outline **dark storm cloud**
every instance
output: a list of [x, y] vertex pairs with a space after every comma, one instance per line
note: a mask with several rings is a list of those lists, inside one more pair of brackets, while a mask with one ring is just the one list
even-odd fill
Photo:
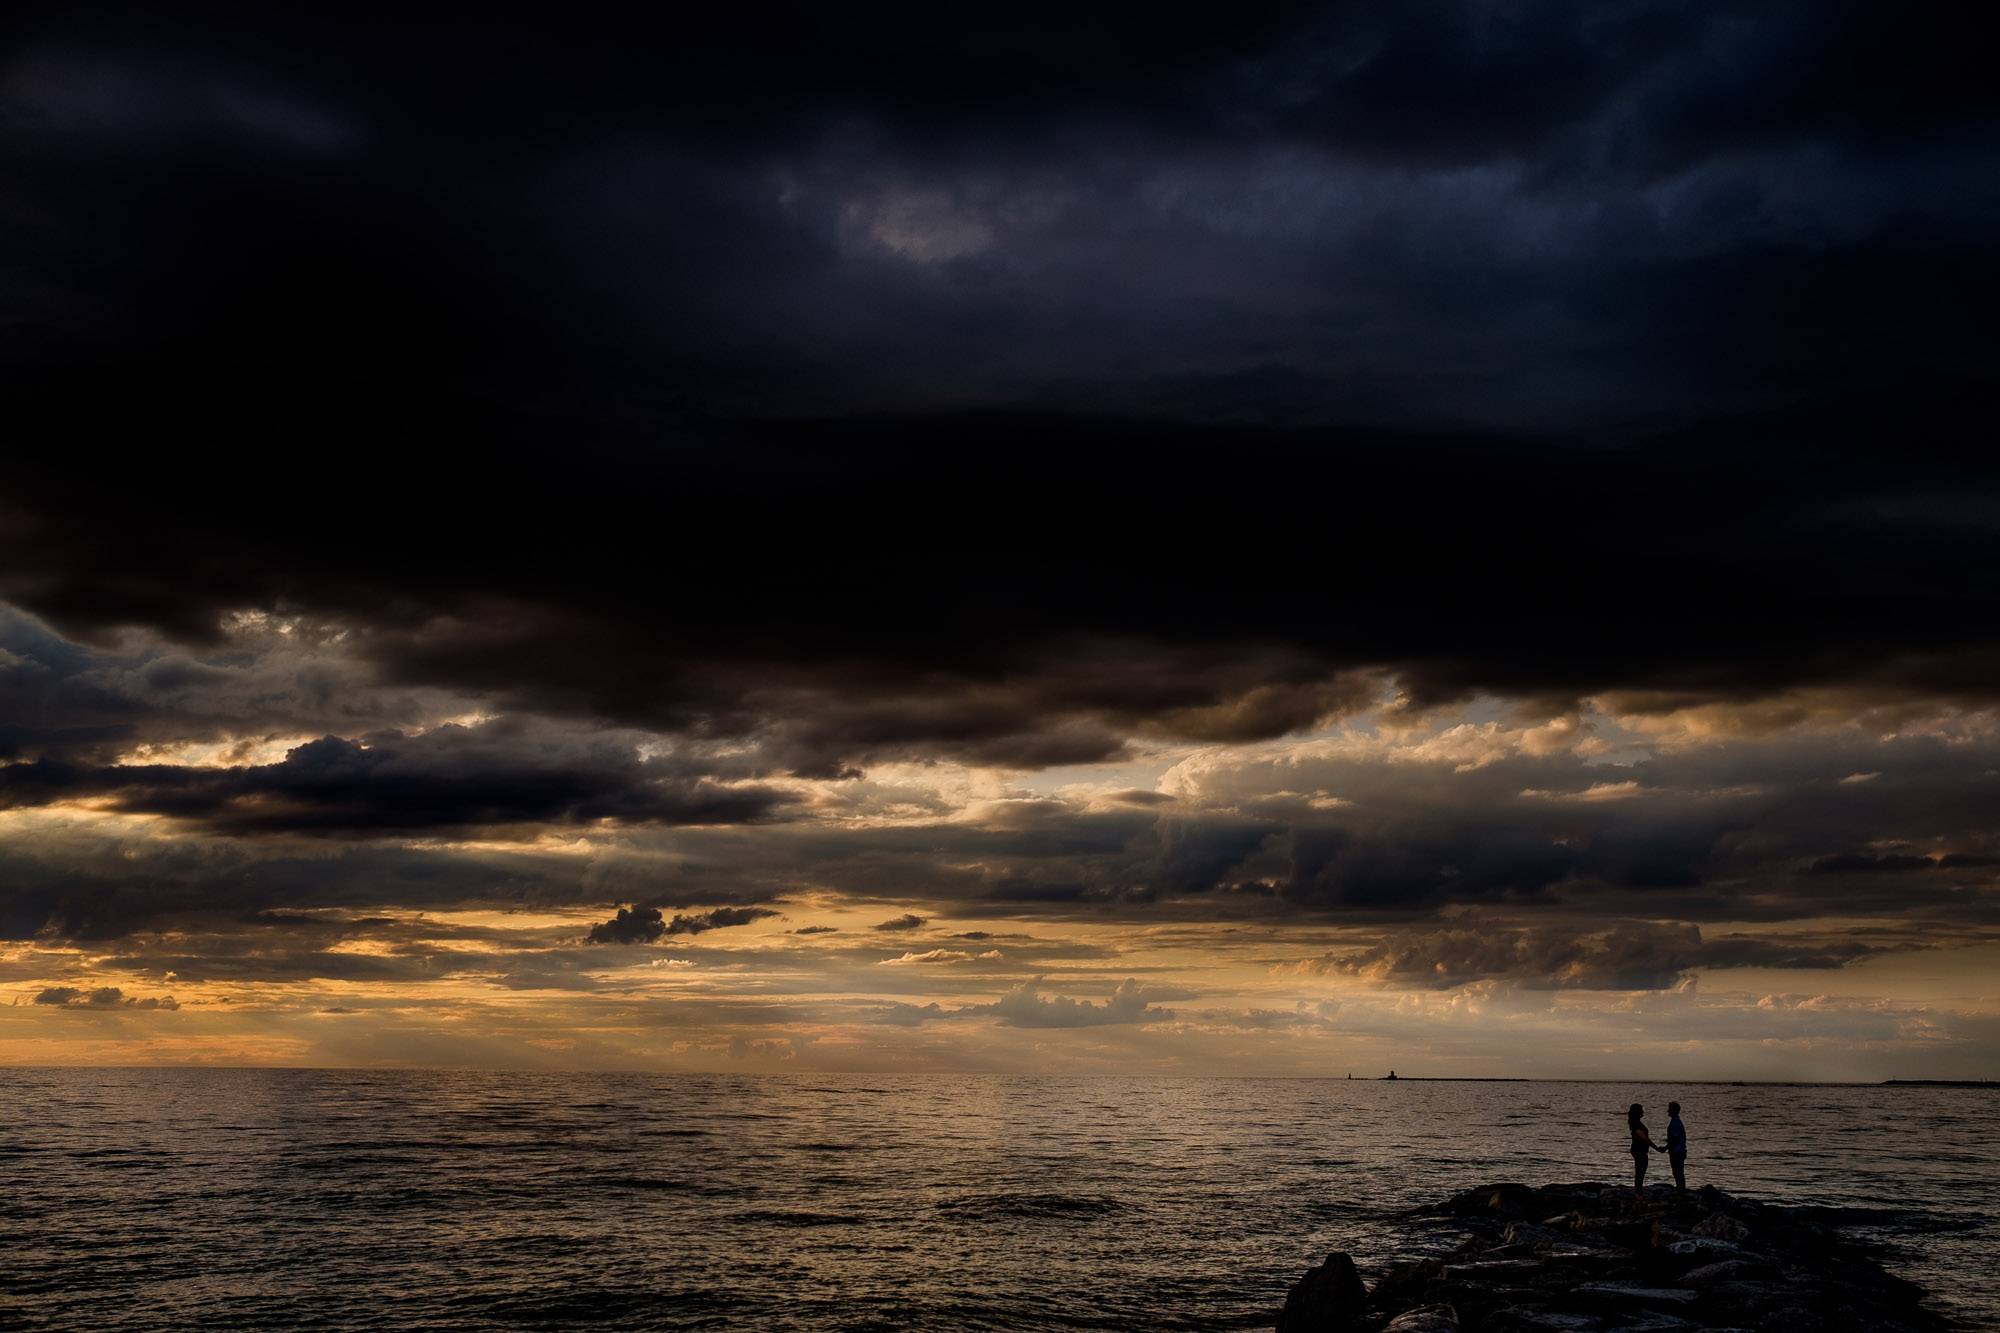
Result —
[[752, 907], [721, 907], [705, 913], [676, 914], [669, 923], [658, 908], [636, 906], [631, 909], [620, 908], [611, 920], [594, 925], [587, 934], [588, 942], [595, 944], [619, 944], [652, 943], [664, 937], [699, 934], [714, 929], [745, 925], [780, 914], [772, 909]]
[[[984, 915], [1139, 921], [1414, 921], [1462, 903], [1565, 919], [1577, 911], [1706, 922], [1794, 922], [1818, 915], [1901, 920], [1925, 940], [1978, 934], [2000, 925], [1989, 814], [2000, 757], [1990, 738], [1911, 735], [1885, 741], [1844, 730], [1699, 746], [1625, 766], [1590, 765], [1571, 752], [1515, 753], [1519, 733], [1481, 731], [1424, 761], [1392, 743], [1361, 740], [1212, 755], [1170, 802], [1145, 808], [1015, 799], [974, 816], [942, 810], [933, 821], [868, 828], [800, 821], [763, 825], [752, 838], [736, 827], [676, 827], [669, 859], [638, 825], [585, 855], [383, 847], [349, 842], [185, 839], [86, 829], [15, 844], [0, 861], [0, 914], [11, 937], [103, 940], [182, 924], [195, 912], [221, 913], [241, 930], [292, 932], [308, 954], [340, 934], [377, 929], [355, 919], [374, 910], [477, 903], [564, 904], [638, 902], [639, 933], [727, 922], [804, 886], [909, 909], [879, 924]], [[1897, 873], [1811, 871], [1859, 845], [1913, 863]], [[880, 957], [857, 942], [860, 962]]]
[[[780, 767], [824, 777], [886, 758], [947, 754], [1023, 768], [1115, 757], [1134, 728], [1219, 740], [1280, 734], [1351, 708], [1341, 667], [1401, 670], [1420, 697], [1650, 688], [1730, 697], [1823, 681], [1990, 698], [1996, 642], [1977, 606], [1993, 574], [2000, 481], [1954, 448], [1993, 435], [1993, 94], [1950, 10], [1841, 4], [1724, 11], [1370, 4], [1332, 9], [1246, 6], [1190, 24], [1024, 8], [901, 25], [810, 12], [634, 26], [578, 15], [381, 30], [356, 14], [51, 7], [18, 24], [0, 70], [18, 265], [0, 280], [11, 359], [4, 592], [73, 631], [140, 622], [199, 644], [231, 608], [293, 606], [351, 628], [351, 651], [391, 679], [494, 693], [514, 706], [757, 741]], [[94, 756], [157, 706], [25, 684], [0, 740], [7, 753]], [[312, 483], [276, 489], [260, 463], [278, 437]], [[1165, 540], [1121, 537], [1117, 517], [1138, 514]]]
[[688, 914], [677, 914], [665, 929], [665, 935], [695, 934], [714, 929], [750, 924], [763, 919], [778, 916], [778, 912], [771, 909], [752, 907], [721, 907], [706, 913]]
[[1356, 835], [1343, 828], [1299, 829], [1292, 834], [1284, 892], [1294, 901], [1319, 906], [1402, 908], [1455, 901], [1507, 898], [1531, 900], [1573, 873], [1577, 860], [1575, 851], [1531, 827], [1451, 821], [1457, 827], [1434, 827], [1423, 831], [1392, 827]]
[[0, 607], [0, 763], [52, 753], [100, 753], [138, 734], [137, 721], [149, 711], [146, 702], [115, 691], [86, 673], [91, 653], [49, 632], [29, 618]]
[[[1002, 803], [981, 817], [860, 830], [799, 824], [749, 845], [727, 830], [678, 836], [681, 847], [704, 864], [708, 891], [773, 898], [804, 882], [861, 898], [910, 902], [913, 915], [1058, 917], [1099, 921], [1200, 919], [1377, 921], [1420, 918], [1467, 903], [1562, 918], [1577, 911], [1706, 922], [1792, 922], [1824, 914], [1914, 921], [1930, 939], [2000, 923], [1988, 816], [2000, 753], [1988, 734], [1878, 738], [1845, 729], [1696, 745], [1626, 765], [1593, 764], [1568, 749], [1522, 752], [1537, 734], [1470, 728], [1406, 746], [1359, 737], [1200, 757], [1167, 804], [1142, 810], [1023, 800]], [[1810, 867], [1861, 843], [1925, 863], [1901, 874], [1810, 874]], [[1579, 728], [1557, 728], [1567, 746], [1588, 735]]]
[[1387, 982], [1449, 988], [1480, 980], [1497, 979], [1532, 988], [1630, 990], [1671, 988], [1695, 968], [1836, 968], [1897, 948], [1856, 939], [1790, 939], [1735, 934], [1706, 942], [1697, 926], [1631, 922], [1602, 931], [1578, 926], [1510, 929], [1486, 923], [1399, 934], [1356, 954], [1310, 961], [1305, 970], [1363, 976]]
[[336, 627], [292, 617], [233, 616], [202, 652], [147, 634], [118, 636], [118, 642], [88, 645], [66, 639], [33, 617], [0, 605], [0, 726], [0, 761], [45, 758], [96, 764], [192, 742], [228, 742], [247, 752], [258, 740], [331, 731], [341, 734], [431, 724], [440, 714], [463, 712], [463, 700], [420, 690], [379, 688], [369, 665], [340, 648], [346, 635]]
[[1891, 15], [1865, 3], [1782, 4], [1748, 8], [1641, 4], [1612, 9], [1561, 4], [1489, 5], [1378, 2], [1326, 7], [1304, 23], [1300, 39], [1250, 69], [1238, 90], [1267, 116], [1358, 152], [1403, 162], [1422, 158], [1466, 162], [1501, 156], [1560, 160], [1566, 140], [1588, 136], [1617, 155], [1593, 165], [1661, 170], [1705, 156], [1823, 132], [1861, 139], [1977, 119], [2000, 104], [1967, 46], [1971, 17], [1954, 6], [1921, 4]]
[[1895, 942], [1870, 943], [1863, 939], [1787, 940], [1734, 933], [1702, 941], [1698, 966], [1713, 968], [1767, 968], [1828, 969], [1844, 966], [1881, 953], [1925, 946]]
[[0, 809], [96, 798], [119, 812], [157, 815], [230, 834], [316, 833], [347, 834], [606, 820], [669, 824], [734, 823], [769, 817], [785, 799], [769, 789], [724, 787], [603, 744], [547, 764], [510, 746], [504, 729], [472, 729], [449, 725], [419, 735], [373, 734], [358, 742], [330, 736], [293, 748], [280, 763], [228, 768], [143, 764], [83, 767], [46, 759], [0, 767]]
[[152, 947], [145, 942], [119, 950], [116, 962], [144, 970], [148, 975], [189, 984], [224, 983], [288, 983], [327, 980], [363, 984], [390, 984], [432, 981], [466, 970], [481, 961], [477, 955], [456, 956], [446, 965], [433, 965], [425, 954], [363, 955], [294, 946], [283, 940], [260, 946], [225, 936], [194, 936], [183, 942], [180, 950]]
[[323, 948], [328, 934], [374, 931], [363, 915], [335, 926], [320, 922], [279, 927], [260, 915], [267, 909], [313, 909], [347, 916], [393, 908], [592, 906], [632, 898], [682, 905], [774, 897], [740, 874], [721, 890], [690, 879], [648, 857], [587, 859], [495, 844], [476, 849], [342, 840], [313, 842], [157, 837], [150, 831], [86, 827], [17, 839], [0, 849], [0, 938], [105, 941], [137, 933], [175, 930], [194, 919], [233, 923], [236, 930], [303, 932], [312, 948]]
[[127, 996], [119, 987], [104, 987], [85, 990], [76, 987], [61, 986], [45, 988], [32, 997], [32, 1004], [73, 1008], [157, 1010], [175, 1011], [181, 1006], [170, 996], [137, 997]]
[[[1975, 918], [1990, 911], [1981, 886], [1991, 873], [1963, 861], [1987, 836], [1979, 809], [1992, 799], [1993, 743], [1912, 736], [1890, 741], [1819, 737], [1702, 747], [1609, 771], [1564, 756], [1498, 760], [1440, 786], [1424, 774], [1362, 764], [1299, 774], [1358, 792], [1352, 808], [1293, 823], [1281, 886], [1287, 896], [1300, 903], [1385, 908], [1479, 902], [1638, 904], [1655, 900], [1692, 919], [1786, 920], [1825, 912]], [[1967, 848], [1948, 857], [1909, 851], [1859, 857], [1841, 851], [1863, 830], [1880, 842]], [[1863, 755], [1880, 759], [1887, 767], [1866, 785], [1839, 782]], [[1551, 799], [1537, 776], [1564, 772], [1569, 799]]]
[[[824, 777], [879, 759], [940, 754], [1025, 768], [1114, 757], [1133, 728], [1226, 740], [1274, 734], [1352, 710], [1356, 691], [1307, 688], [1349, 667], [1388, 666], [1426, 701], [1482, 690], [1539, 695], [1642, 689], [1682, 699], [1749, 697], [1794, 685], [1863, 683], [1904, 692], [1990, 699], [1999, 657], [1987, 619], [1965, 614], [1994, 567], [2000, 483], [1986, 466], [1921, 456], [1923, 438], [1955, 444], [1971, 429], [1856, 412], [1845, 423], [1771, 420], [1707, 442], [1604, 453], [1537, 446], [1347, 445], [1338, 440], [1082, 431], [964, 423], [841, 434], [896, 442], [881, 464], [891, 474], [930, 475], [922, 444], [1010, 461], [980, 492], [995, 514], [1035, 516], [1052, 531], [1088, 535], [1111, 506], [1153, 513], [1164, 528], [1203, 534], [1132, 561], [1106, 536], [1040, 551], [969, 549], [955, 496], [900, 497], [892, 517], [867, 465], [835, 478], [795, 449], [734, 448], [680, 467], [621, 464], [633, 496], [654, 490], [648, 470], [671, 492], [757, 493], [772, 526], [821, 551], [809, 573], [779, 549], [751, 550], [671, 589], [613, 573], [728, 546], [707, 515], [677, 515], [664, 530], [621, 495], [593, 496], [590, 513], [497, 513], [477, 525], [544, 531], [536, 547], [496, 550], [462, 588], [421, 582], [458, 541], [477, 542], [470, 512], [400, 536], [402, 625], [366, 625], [350, 650], [398, 680], [491, 692], [514, 709], [598, 716], [717, 739], [755, 738], [773, 764]], [[191, 531], [159, 534], [169, 552], [112, 564], [34, 540], [16, 550], [15, 594], [82, 621], [138, 618], [191, 629], [303, 579], [330, 614], [371, 615], [370, 570], [329, 571], [306, 526], [239, 550], [213, 546], [254, 534], [189, 518]], [[1406, 497], [1431, 537], [1410, 539], [1398, 505], [1373, 505], [1332, 525], [1266, 520], [1257, 497], [1269, 478], [1297, 487], [1330, 470], [1349, 494]], [[66, 727], [124, 727], [79, 709], [26, 723], [56, 748]], [[1911, 445], [1895, 464], [1838, 439], [1876, 433]], [[854, 549], [833, 527], [898, 533], [898, 551]], [[811, 663], [793, 660], [774, 634], [780, 624], [820, 644]], [[1243, 471], [1198, 489], [1177, 480], [1206, 473], [1221, 453]], [[1857, 617], [1854, 608], [1893, 601], [1905, 610], [1893, 624]], [[1299, 700], [1275, 711], [1243, 704], [1273, 689]], [[1238, 577], [1227, 553], [1253, 550], [1259, 560]], [[1820, 450], [1807, 473], [1790, 440]], [[848, 598], [840, 589], [893, 589], [891, 596]], [[1576, 636], [1578, 608], [1590, 607], [1591, 634]], [[207, 580], [182, 561], [233, 571]], [[68, 732], [75, 745], [117, 732]]]
[[[1862, 853], [1845, 852], [1815, 860], [1807, 872], [1812, 874], [1893, 873], [1934, 869], [1940, 864], [1939, 860], [1925, 856], [1896, 854], [1878, 855]], [[1965, 864], [1962, 860], [1954, 859], [1954, 864]]]
[[635, 906], [631, 909], [619, 908], [613, 919], [592, 926], [587, 937], [589, 942], [595, 944], [621, 944], [650, 943], [660, 938], [666, 929], [662, 913], [656, 908]]
[[[1027, 906], [1037, 904], [1051, 905], [1093, 903], [1101, 902], [1107, 895], [1084, 882], [1070, 880], [1051, 881], [1020, 875], [1011, 875], [999, 879], [982, 896], [987, 901]], [[1059, 873], [1070, 868], [1060, 867]]]
[[1164, 818], [1157, 825], [1158, 849], [1147, 872], [1148, 883], [1143, 891], [1174, 896], [1207, 892], [1217, 886], [1227, 875], [1263, 846], [1274, 830], [1268, 825], [1223, 819], [1187, 820]]

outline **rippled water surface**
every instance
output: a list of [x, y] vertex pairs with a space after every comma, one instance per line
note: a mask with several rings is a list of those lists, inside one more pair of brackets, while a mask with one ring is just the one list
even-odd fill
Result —
[[856, 1078], [0, 1069], [1, 1325], [29, 1329], [518, 1329], [1005, 1330], [1269, 1328], [1290, 1282], [1332, 1248], [1349, 1249], [1366, 1272], [1440, 1242], [1437, 1234], [1380, 1215], [1487, 1181], [1616, 1180], [1628, 1171], [1622, 1111], [1636, 1099], [1662, 1134], [1668, 1097], [1681, 1099], [1692, 1142], [1689, 1180], [1776, 1201], [1840, 1207], [1943, 1307], [1981, 1328], [2000, 1328], [2000, 1093], [1988, 1089], [1195, 1079]]

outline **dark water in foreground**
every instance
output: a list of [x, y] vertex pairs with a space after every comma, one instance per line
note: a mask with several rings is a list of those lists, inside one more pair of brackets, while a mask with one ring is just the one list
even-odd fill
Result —
[[1681, 1099], [1693, 1143], [1689, 1180], [1767, 1199], [1850, 1208], [1896, 1269], [1937, 1292], [1939, 1306], [1984, 1328], [2000, 1328], [2000, 1094], [1985, 1089], [1187, 1079], [851, 1078], [0, 1069], [0, 1326], [39, 1330], [541, 1329], [1004, 1330], [1268, 1328], [1292, 1280], [1332, 1248], [1348, 1248], [1367, 1271], [1437, 1243], [1435, 1235], [1375, 1216], [1490, 1180], [1618, 1179], [1628, 1172], [1622, 1109], [1639, 1099], [1662, 1134], [1668, 1097]]

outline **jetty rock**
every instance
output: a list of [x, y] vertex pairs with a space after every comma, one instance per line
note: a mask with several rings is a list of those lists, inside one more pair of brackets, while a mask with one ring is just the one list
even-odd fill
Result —
[[1952, 1322], [1924, 1306], [1920, 1288], [1885, 1271], [1865, 1247], [1842, 1237], [1826, 1212], [1735, 1197], [1711, 1186], [1683, 1194], [1663, 1185], [1636, 1197], [1631, 1187], [1592, 1182], [1554, 1185], [1490, 1184], [1395, 1216], [1404, 1225], [1439, 1226], [1463, 1234], [1450, 1253], [1394, 1266], [1368, 1288], [1347, 1253], [1337, 1251], [1295, 1284], [1277, 1321], [1277, 1333], [1688, 1333], [1696, 1330], [1739, 1330], [1743, 1333], [1942, 1333]]

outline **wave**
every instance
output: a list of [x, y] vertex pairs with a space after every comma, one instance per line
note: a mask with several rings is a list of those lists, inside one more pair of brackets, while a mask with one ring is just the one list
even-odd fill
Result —
[[727, 1219], [732, 1222], [790, 1227], [814, 1227], [845, 1226], [868, 1221], [865, 1216], [855, 1214], [825, 1213], [800, 1210], [755, 1210], [736, 1214]]
[[753, 1184], [719, 1185], [681, 1179], [639, 1176], [616, 1176], [590, 1179], [592, 1187], [608, 1190], [623, 1190], [653, 1192], [676, 1192], [714, 1198], [739, 1197], [758, 1193], [759, 1187]]
[[1024, 1193], [965, 1196], [939, 1201], [933, 1207], [960, 1216], [993, 1216], [1051, 1218], [1099, 1216], [1126, 1211], [1129, 1206], [1118, 1199], [1096, 1195], [1073, 1195], [1057, 1193]]

